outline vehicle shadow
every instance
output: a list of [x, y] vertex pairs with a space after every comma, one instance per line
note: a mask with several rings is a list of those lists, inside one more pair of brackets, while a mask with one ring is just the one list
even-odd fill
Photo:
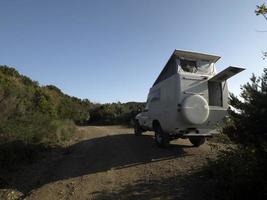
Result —
[[100, 172], [104, 172], [112, 169], [115, 170], [152, 162], [157, 162], [163, 160], [173, 159], [178, 157], [187, 156], [183, 148], [191, 148], [191, 146], [181, 145], [172, 145], [167, 149], [161, 149], [156, 146], [151, 136], [147, 135], [137, 137], [130, 133], [123, 134], [114, 134], [96, 138], [81, 141], [69, 147], [67, 155], [64, 150], [60, 151], [58, 149], [54, 150], [58, 153], [53, 152], [53, 148], [50, 152], [47, 152], [46, 160], [32, 164], [24, 168], [25, 172], [20, 172], [18, 176], [15, 172], [9, 180], [5, 180], [6, 184], [0, 186], [0, 188], [8, 187], [13, 188], [25, 194], [29, 193], [30, 191], [48, 183]]

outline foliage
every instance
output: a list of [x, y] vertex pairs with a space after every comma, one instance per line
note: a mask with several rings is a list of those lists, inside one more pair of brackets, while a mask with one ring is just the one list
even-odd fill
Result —
[[10, 68], [6, 66], [0, 66], [0, 107], [2, 112], [0, 118], [0, 119], [8, 117], [2, 113], [4, 112], [9, 115], [24, 115], [28, 113], [38, 112], [49, 117], [53, 119], [68, 119], [73, 120], [76, 122], [83, 122], [89, 120], [89, 109], [92, 104], [88, 99], [82, 100], [75, 97], [71, 97], [67, 95], [62, 93], [57, 87], [52, 85], [40, 87], [37, 82], [33, 81], [29, 78], [21, 75], [13, 68]]
[[239, 113], [232, 112], [232, 118], [231, 124], [226, 127], [224, 131], [230, 138], [236, 142], [246, 145], [252, 145], [256, 148], [263, 148], [265, 143], [267, 142], [267, 80], [267, 69], [264, 69], [264, 73], [261, 77], [257, 77], [253, 74], [250, 80], [250, 82], [242, 86], [242, 91], [241, 93], [242, 101], [231, 93], [230, 104], [241, 112]]
[[267, 162], [267, 99], [267, 69], [264, 69], [264, 73], [260, 78], [253, 75], [249, 82], [241, 87], [242, 91], [241, 93], [242, 101], [231, 93], [230, 104], [240, 112], [231, 112], [231, 119], [226, 124], [223, 131], [230, 139], [233, 142], [228, 145], [219, 151], [217, 159], [208, 163], [207, 170], [209, 175], [216, 180], [218, 199], [266, 199], [267, 195], [267, 172], [266, 170]]
[[[261, 15], [267, 20], [267, 8], [265, 4], [264, 3], [260, 5], [257, 5], [257, 7], [255, 11], [255, 14], [258, 15], [256, 16]], [[267, 52], [263, 52], [263, 59], [266, 59], [267, 57]]]
[[44, 147], [59, 145], [66, 145], [70, 139], [75, 130], [75, 126], [74, 122], [78, 124], [96, 123], [101, 124], [124, 124], [131, 125], [131, 121], [140, 110], [144, 108], [144, 103], [139, 103], [131, 102], [127, 103], [97, 104], [93, 104], [87, 99], [82, 100], [78, 98], [69, 96], [65, 94], [58, 88], [52, 85], [40, 86], [38, 82], [34, 81], [27, 77], [20, 74], [13, 68], [6, 66], [0, 66], [0, 159], [1, 165], [9, 165], [14, 163], [13, 160], [25, 160], [33, 158], [36, 152]]
[[265, 4], [264, 3], [260, 5], [257, 5], [257, 10], [256, 8], [255, 13], [258, 17], [258, 15], [262, 15], [267, 21], [267, 15], [266, 17], [267, 12], [267, 8]]
[[216, 190], [216, 199], [266, 199], [267, 195], [267, 172], [265, 167], [267, 166], [267, 159], [266, 154], [264, 155], [252, 148], [240, 145], [236, 146], [229, 146], [225, 149], [221, 149], [218, 153], [217, 159], [209, 162], [207, 166], [205, 171], [209, 177], [215, 180]]
[[142, 110], [144, 109], [145, 105], [144, 103], [130, 102], [126, 103], [122, 103], [118, 102], [118, 103], [107, 104], [99, 105], [90, 110], [90, 117], [91, 115], [90, 123], [103, 124], [124, 124], [132, 126], [134, 117]]
[[0, 66], [0, 150], [0, 158], [1, 164], [13, 163], [9, 161], [21, 158], [25, 159], [26, 154], [30, 159], [30, 155], [35, 150], [37, 146], [43, 146], [63, 144], [68, 141], [75, 130], [75, 126], [73, 122], [81, 123], [86, 122], [89, 118], [89, 109], [92, 103], [88, 100], [83, 100], [63, 94], [59, 89], [54, 86], [39, 86], [38, 82], [34, 81], [27, 77], [19, 74], [15, 69], [5, 66]]

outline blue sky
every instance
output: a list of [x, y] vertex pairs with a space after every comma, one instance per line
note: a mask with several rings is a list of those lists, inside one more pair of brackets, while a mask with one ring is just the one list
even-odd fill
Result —
[[247, 82], [252, 73], [261, 74], [264, 67], [267, 67], [267, 61], [261, 59], [261, 50], [267, 50], [267, 33], [257, 31], [260, 30], [267, 30], [267, 22], [261, 17], [255, 16], [254, 11], [257, 5], [265, 1], [241, 0], [194, 0], [97, 0], [93, 1], [85, 0], [72, 1], [68, 0], [0, 0], [0, 64], [5, 64], [14, 67], [21, 73], [37, 81], [42, 85], [51, 84], [56, 85], [64, 92], [70, 95], [88, 99], [94, 102], [110, 102], [145, 101], [148, 91], [174, 49], [179, 49], [197, 51], [218, 55], [222, 57], [217, 64], [217, 72], [230, 65], [245, 67], [247, 70], [229, 80], [230, 91], [239, 94], [240, 90], [240, 85]]

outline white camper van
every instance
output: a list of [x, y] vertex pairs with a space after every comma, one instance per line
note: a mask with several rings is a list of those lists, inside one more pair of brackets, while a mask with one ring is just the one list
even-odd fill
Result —
[[220, 57], [206, 54], [177, 50], [175, 50], [150, 90], [148, 96], [145, 110], [137, 115], [135, 119], [135, 134], [140, 135], [147, 130], [155, 131], [155, 142], [161, 147], [166, 147], [172, 139], [182, 138], [184, 139], [188, 138], [194, 146], [198, 146], [204, 143], [206, 137], [210, 137], [215, 134], [217, 125], [221, 123], [227, 114], [228, 104], [228, 90], [226, 80], [245, 69], [234, 67], [229, 67], [216, 75], [215, 64]]

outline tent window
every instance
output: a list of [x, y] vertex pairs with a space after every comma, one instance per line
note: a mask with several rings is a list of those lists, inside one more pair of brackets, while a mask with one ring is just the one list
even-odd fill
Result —
[[197, 69], [197, 65], [196, 61], [187, 60], [185, 59], [181, 59], [180, 62], [181, 68], [182, 66], [183, 71], [192, 73], [196, 73]]

